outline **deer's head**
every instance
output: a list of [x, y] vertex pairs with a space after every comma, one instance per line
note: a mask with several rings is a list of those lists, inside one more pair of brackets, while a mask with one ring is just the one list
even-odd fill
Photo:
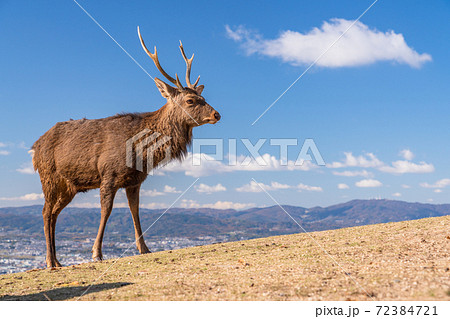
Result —
[[209, 123], [214, 124], [218, 122], [221, 117], [219, 113], [205, 101], [204, 97], [201, 95], [204, 88], [203, 84], [198, 86], [200, 75], [193, 85], [190, 80], [190, 75], [194, 54], [189, 60], [186, 56], [182, 44], [180, 40], [180, 51], [186, 63], [186, 88], [181, 83], [176, 73], [175, 79], [166, 73], [159, 63], [156, 47], [154, 53], [150, 52], [145, 45], [138, 26], [138, 34], [143, 48], [153, 61], [156, 66], [163, 76], [176, 87], [170, 85], [157, 78], [154, 79], [157, 86], [163, 97], [167, 99], [168, 103], [166, 105], [172, 115], [192, 127]]

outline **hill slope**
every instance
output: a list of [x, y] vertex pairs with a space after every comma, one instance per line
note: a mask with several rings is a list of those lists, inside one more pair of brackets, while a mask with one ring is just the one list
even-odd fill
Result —
[[[304, 233], [182, 249], [119, 259], [116, 264], [112, 259], [101, 263], [89, 263], [51, 270], [39, 270], [0, 276], [0, 300], [75, 300], [92, 284], [91, 288], [82, 296], [80, 300], [371, 300], [450, 300], [450, 273], [449, 269], [450, 245], [450, 216], [358, 227], [304, 234]], [[321, 247], [327, 250], [328, 256]]]

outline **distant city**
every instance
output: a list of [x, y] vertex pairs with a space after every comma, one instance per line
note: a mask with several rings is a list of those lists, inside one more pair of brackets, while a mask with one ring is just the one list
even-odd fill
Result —
[[[0, 229], [1, 233], [0, 238], [0, 274], [12, 273], [26, 271], [31, 269], [42, 268], [46, 268], [46, 242], [43, 234], [41, 239], [34, 236], [28, 236], [18, 231], [7, 231]], [[67, 266], [82, 263], [91, 262], [91, 250], [95, 239], [95, 235], [90, 238], [83, 239], [79, 238], [57, 240], [57, 249], [58, 259], [63, 266]], [[227, 236], [212, 237], [208, 236], [193, 239], [185, 238], [170, 237], [153, 239], [149, 238], [146, 242], [149, 248], [152, 252], [178, 249], [195, 246], [204, 245], [227, 241]], [[112, 259], [120, 257], [132, 256], [139, 254], [135, 245], [134, 238], [125, 238], [121, 237], [119, 242], [111, 239], [105, 238], [103, 249], [103, 255], [105, 259]]]

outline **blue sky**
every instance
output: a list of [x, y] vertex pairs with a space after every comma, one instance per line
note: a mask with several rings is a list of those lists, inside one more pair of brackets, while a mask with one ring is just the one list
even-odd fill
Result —
[[[136, 30], [138, 24], [149, 48], [157, 45], [161, 62], [170, 74], [183, 73], [185, 66], [178, 49], [178, 40], [182, 40], [188, 54], [195, 52], [193, 75], [201, 74], [201, 83], [206, 86], [203, 97], [222, 114], [222, 119], [217, 125], [205, 125], [194, 130], [194, 138], [216, 138], [224, 140], [226, 155], [229, 138], [237, 139], [238, 156], [249, 156], [240, 139], [249, 139], [254, 145], [260, 137], [268, 139], [260, 151], [272, 164], [258, 170], [226, 168], [226, 163], [206, 163], [195, 170], [186, 163], [166, 168], [149, 177], [143, 185], [142, 207], [168, 207], [194, 180], [199, 179], [174, 206], [187, 207], [243, 208], [276, 204], [252, 180], [262, 184], [279, 203], [309, 207], [324, 206], [357, 198], [386, 198], [417, 202], [448, 203], [450, 188], [449, 144], [450, 130], [449, 63], [450, 7], [449, 1], [379, 1], [259, 120], [252, 125], [262, 112], [288, 88], [308, 67], [373, 1], [289, 1], [283, 2], [201, 1], [188, 5], [181, 1], [84, 1], [78, 1], [129, 54], [153, 76], [161, 77], [140, 45]], [[1, 74], [0, 79], [0, 206], [17, 206], [43, 203], [38, 174], [31, 174], [28, 150], [35, 140], [57, 122], [70, 119], [106, 117], [121, 112], [139, 112], [155, 110], [165, 103], [153, 82], [72, 0], [39, 2], [21, 1], [0, 1]], [[275, 138], [299, 139], [299, 147], [289, 147], [288, 160], [295, 161], [304, 140], [310, 138], [314, 140], [327, 166], [310, 165], [301, 169], [278, 168], [279, 148], [269, 145], [269, 139]], [[98, 190], [76, 196], [72, 206], [98, 207]], [[115, 201], [118, 208], [127, 201], [120, 191]]]

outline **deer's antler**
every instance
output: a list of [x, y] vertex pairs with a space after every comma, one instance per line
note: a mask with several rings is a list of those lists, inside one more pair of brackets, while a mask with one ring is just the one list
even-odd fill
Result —
[[192, 64], [193, 59], [194, 57], [194, 53], [190, 59], [187, 59], [181, 40], [180, 41], [180, 50], [184, 59], [186, 63], [186, 83], [188, 87], [194, 89], [197, 85], [199, 81], [200, 77], [199, 75], [195, 83], [192, 85], [190, 81], [190, 75]]
[[[179, 79], [177, 73], [176, 75], [176, 79], [167, 74], [161, 66], [158, 59], [156, 45], [155, 48], [155, 53], [151, 53], [146, 47], [141, 35], [140, 32], [139, 25], [137, 29], [141, 44], [143, 48], [146, 52], [151, 58], [158, 69], [164, 77], [172, 83], [176, 85], [179, 89], [184, 89], [184, 88]], [[189, 72], [190, 74], [190, 69]]]

